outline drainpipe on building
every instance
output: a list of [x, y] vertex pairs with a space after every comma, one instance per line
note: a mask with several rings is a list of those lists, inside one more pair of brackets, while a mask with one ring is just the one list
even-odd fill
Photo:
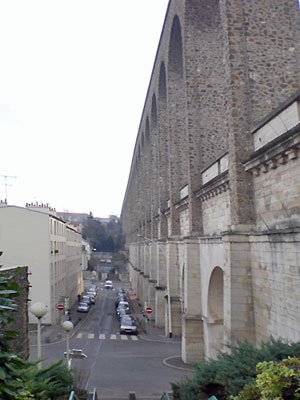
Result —
[[172, 338], [172, 324], [171, 309], [171, 305], [170, 288], [170, 280], [169, 271], [168, 269], [167, 278], [167, 292], [168, 310], [168, 323], [169, 333], [169, 337]]

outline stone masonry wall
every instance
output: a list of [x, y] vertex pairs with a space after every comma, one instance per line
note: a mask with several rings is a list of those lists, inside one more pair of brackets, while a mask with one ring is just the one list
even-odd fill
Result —
[[[300, 166], [300, 158], [296, 158], [274, 169], [270, 169], [260, 175], [255, 177], [254, 182], [255, 202], [257, 217], [257, 229], [261, 231], [271, 230], [283, 228], [290, 228], [296, 226], [300, 226], [300, 176], [299, 172]], [[285, 184], [289, 181], [289, 185]]]
[[266, 339], [271, 335], [275, 338], [280, 338], [290, 341], [300, 341], [299, 316], [300, 292], [299, 293], [300, 281], [300, 234], [274, 234], [269, 235], [253, 236], [251, 240], [252, 275], [253, 279], [254, 314], [256, 330], [256, 340], [257, 344]]
[[216, 235], [223, 231], [226, 231], [231, 223], [230, 218], [230, 204], [229, 191], [225, 191], [207, 200], [202, 202], [203, 222], [203, 231], [204, 235]]
[[[136, 266], [131, 268], [131, 278], [140, 301], [150, 298], [155, 304], [155, 323], [178, 335], [183, 332], [182, 356], [185, 362], [191, 362], [215, 355], [223, 346], [244, 338], [257, 343], [271, 335], [292, 339], [299, 338], [300, 329], [296, 316], [299, 305], [299, 243], [300, 211], [299, 110], [294, 103], [292, 122], [284, 104], [300, 101], [300, 34], [299, 3], [295, 0], [170, 0], [142, 114], [121, 216], [127, 247], [137, 246], [134, 256]], [[151, 253], [145, 251], [149, 241], [157, 246]], [[212, 317], [217, 307], [218, 317]]]

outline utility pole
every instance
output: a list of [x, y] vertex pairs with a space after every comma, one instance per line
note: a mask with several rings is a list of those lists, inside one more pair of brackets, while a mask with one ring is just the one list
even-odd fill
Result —
[[7, 188], [8, 186], [12, 186], [13, 185], [9, 185], [7, 182], [7, 179], [14, 179], [18, 178], [16, 176], [0, 175], [0, 177], [4, 178], [5, 194], [5, 198], [7, 202], [8, 195], [7, 192]]

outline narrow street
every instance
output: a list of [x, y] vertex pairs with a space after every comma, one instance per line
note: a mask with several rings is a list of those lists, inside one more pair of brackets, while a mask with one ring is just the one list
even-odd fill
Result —
[[[145, 335], [120, 335], [118, 321], [115, 314], [116, 291], [101, 289], [99, 293], [95, 304], [80, 327], [74, 329], [73, 335], [70, 341], [70, 348], [82, 349], [87, 358], [83, 359], [72, 359], [71, 364], [77, 385], [90, 391], [96, 387], [99, 399], [114, 399], [127, 398], [130, 391], [136, 392], [137, 398], [150, 397], [159, 398], [164, 391], [171, 389], [170, 382], [177, 382], [192, 374], [186, 366], [186, 369], [172, 368], [164, 364], [164, 360], [174, 356], [179, 356], [181, 345], [178, 339], [170, 342], [164, 342], [164, 337], [159, 341], [155, 338]], [[60, 340], [53, 343], [46, 343], [42, 346], [43, 366], [52, 363], [61, 358], [66, 348], [66, 340]], [[36, 347], [33, 343], [31, 347], [31, 358], [36, 359]], [[114, 287], [122, 286], [120, 282], [114, 282]], [[44, 328], [43, 335], [47, 334], [48, 328]]]

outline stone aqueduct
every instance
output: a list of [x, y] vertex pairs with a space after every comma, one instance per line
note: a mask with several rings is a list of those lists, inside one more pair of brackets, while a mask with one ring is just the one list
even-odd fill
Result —
[[271, 335], [291, 340], [300, 340], [300, 61], [300, 28], [298, 0], [170, 0], [168, 7], [142, 115], [121, 215], [126, 242], [131, 282], [140, 300], [153, 308], [152, 318], [157, 326], [164, 327], [166, 335], [182, 337], [182, 357], [185, 362], [193, 362], [216, 355], [217, 351], [238, 340], [247, 339], [257, 345]]

